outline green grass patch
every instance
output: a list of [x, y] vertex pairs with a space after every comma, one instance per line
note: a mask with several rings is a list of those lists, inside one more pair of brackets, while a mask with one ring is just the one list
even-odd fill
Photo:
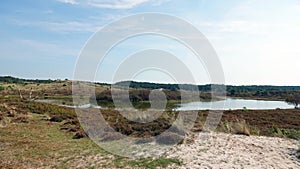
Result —
[[151, 158], [148, 158], [136, 160], [131, 160], [121, 157], [117, 157], [113, 162], [115, 166], [119, 168], [123, 168], [127, 166], [133, 167], [146, 168], [151, 169], [160, 168], [164, 168], [168, 166], [173, 165], [179, 166], [183, 164], [184, 163], [180, 160], [175, 158], [170, 158], [160, 157], [155, 159]]
[[0, 83], [0, 91], [3, 91], [5, 89]]
[[51, 166], [57, 168], [66, 168], [67, 162], [73, 159], [87, 154], [91, 155], [100, 154], [106, 155], [107, 153], [89, 139], [85, 138], [78, 140], [72, 139], [73, 134], [67, 133], [60, 130], [60, 124], [40, 120], [40, 114], [32, 114], [29, 123], [17, 123], [0, 129], [0, 143], [5, 146], [0, 146], [0, 168], [37, 168], [43, 166]]
[[284, 137], [297, 140], [300, 140], [300, 130], [290, 129], [284, 129], [274, 126], [270, 129], [269, 133], [270, 132], [273, 136], [280, 137]]

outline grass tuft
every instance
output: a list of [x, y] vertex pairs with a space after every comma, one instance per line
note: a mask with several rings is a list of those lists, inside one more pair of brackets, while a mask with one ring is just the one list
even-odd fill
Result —
[[221, 122], [220, 126], [220, 130], [227, 133], [231, 133], [236, 134], [245, 135], [249, 136], [251, 134], [250, 132], [250, 128], [248, 124], [247, 124], [245, 120], [241, 120], [237, 119], [233, 122], [231, 121], [227, 121]]
[[278, 137], [282, 137], [298, 140], [300, 140], [300, 130], [290, 129], [283, 129], [276, 126], [274, 126], [270, 129], [270, 133], [274, 136]]

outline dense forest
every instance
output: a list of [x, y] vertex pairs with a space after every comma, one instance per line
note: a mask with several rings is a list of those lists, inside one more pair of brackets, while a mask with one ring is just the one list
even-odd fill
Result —
[[[290, 97], [294, 95], [300, 95], [300, 86], [282, 86], [260, 85], [262, 86], [256, 85], [239, 86], [227, 85], [214, 85], [214, 88], [221, 88], [226, 89], [226, 95], [229, 97], [233, 97], [253, 99], [257, 99], [280, 100], [285, 100]], [[205, 99], [209, 99], [208, 93], [210, 93], [213, 85], [209, 84], [203, 85], [196, 85], [184, 84], [180, 85], [176, 84], [161, 84], [145, 82], [123, 81], [125, 82], [120, 82], [115, 85], [129, 85], [133, 89], [150, 89], [148, 90], [157, 89], [163, 89], [172, 91], [187, 90], [193, 90], [198, 89], [200, 93], [200, 98]]]
[[[282, 86], [260, 85], [247, 85], [243, 86], [223, 85], [214, 85], [215, 88], [226, 88], [226, 95], [230, 97], [252, 98], [261, 99], [284, 100], [290, 96], [293, 95], [299, 95], [300, 93], [300, 86]], [[197, 89], [202, 93], [209, 93], [212, 89], [213, 84], [200, 85], [196, 85], [184, 84], [180, 85], [176, 84], [161, 84], [145, 82], [123, 81], [125, 82], [120, 82], [115, 84], [121, 86], [130, 84], [129, 86], [134, 89], [163, 89], [173, 91], [177, 91], [182, 89], [185, 90], [189, 90], [189, 89], [193, 90]]]
[[[226, 85], [225, 87], [228, 92], [235, 92], [233, 91], [240, 92], [247, 92], [266, 91], [300, 91], [300, 86], [281, 86], [261, 85], [246, 85], [240, 86]], [[159, 89], [161, 88], [169, 90], [180, 90], [179, 84], [162, 84], [146, 82], [125, 81], [122, 82], [116, 83], [116, 85], [127, 85], [129, 82], [131, 88], [136, 88], [155, 89]], [[204, 85], [197, 85], [198, 89], [199, 91], [203, 91], [206, 92], [211, 90], [211, 84], [208, 84]], [[181, 86], [185, 89], [195, 87], [196, 85], [186, 84], [182, 84]], [[225, 86], [223, 85], [216, 85], [219, 86]]]

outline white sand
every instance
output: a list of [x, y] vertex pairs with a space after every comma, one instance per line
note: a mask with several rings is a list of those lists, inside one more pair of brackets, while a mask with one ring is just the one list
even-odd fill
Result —
[[[168, 157], [175, 157], [183, 160], [184, 164], [179, 168], [252, 168], [300, 168], [300, 162], [293, 153], [299, 146], [299, 141], [279, 138], [251, 136], [234, 135], [221, 133], [199, 133], [203, 137], [208, 136], [207, 141], [201, 141], [201, 137], [197, 139], [195, 135], [189, 137], [196, 139], [195, 143], [186, 143], [175, 146], [173, 150], [168, 153]], [[170, 166], [170, 168], [174, 168], [176, 166]]]

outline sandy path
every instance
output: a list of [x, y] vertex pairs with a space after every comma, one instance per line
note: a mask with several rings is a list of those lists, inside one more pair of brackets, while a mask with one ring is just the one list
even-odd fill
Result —
[[291, 153], [298, 148], [299, 142], [292, 140], [278, 138], [250, 136], [235, 135], [220, 133], [201, 133], [200, 136], [209, 136], [205, 142], [197, 140], [193, 143], [188, 144], [186, 143], [176, 146], [172, 151], [168, 153], [168, 157], [176, 157], [183, 160], [184, 164], [181, 168], [269, 168], [300, 168], [300, 161]]

